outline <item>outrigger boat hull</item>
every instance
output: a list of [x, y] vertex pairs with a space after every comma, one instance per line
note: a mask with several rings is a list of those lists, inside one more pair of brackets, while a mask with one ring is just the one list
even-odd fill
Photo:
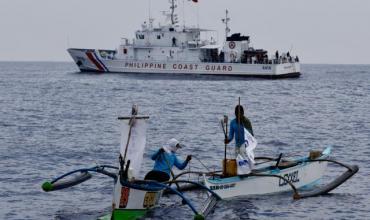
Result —
[[161, 190], [157, 191], [152, 191], [140, 190], [127, 187], [121, 185], [119, 190], [117, 186], [115, 193], [119, 193], [121, 196], [118, 201], [114, 201], [113, 205], [115, 208], [112, 213], [113, 217], [112, 219], [137, 219], [141, 217], [145, 216], [148, 210], [156, 206], [158, 203], [161, 196]]
[[[217, 177], [205, 177], [205, 185], [218, 194], [223, 199], [227, 199], [239, 196], [245, 196], [280, 193], [288, 191], [292, 191], [292, 183], [297, 189], [315, 185], [318, 183], [323, 176], [326, 170], [328, 162], [324, 161], [313, 162], [309, 162], [307, 157], [292, 161], [292, 166], [286, 168], [276, 167], [270, 165], [256, 168], [251, 175], [246, 175], [223, 178]], [[325, 159], [329, 156], [331, 149], [327, 148], [318, 159]], [[283, 177], [284, 178], [276, 178], [276, 175]]]

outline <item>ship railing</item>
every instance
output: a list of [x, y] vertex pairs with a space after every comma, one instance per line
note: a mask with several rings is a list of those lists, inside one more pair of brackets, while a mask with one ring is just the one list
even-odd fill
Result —
[[116, 51], [114, 50], [97, 50], [95, 51], [99, 58], [102, 59], [107, 60], [111, 60], [115, 59]]
[[121, 45], [126, 46], [130, 45], [129, 44], [129, 40], [126, 38], [121, 38]]
[[295, 63], [299, 62], [295, 59], [290, 59], [285, 60], [281, 59], [267, 59], [265, 60], [248, 60], [236, 62], [232, 62], [234, 63], [238, 63], [251, 64], [264, 64], [268, 65], [277, 64], [291, 63]]

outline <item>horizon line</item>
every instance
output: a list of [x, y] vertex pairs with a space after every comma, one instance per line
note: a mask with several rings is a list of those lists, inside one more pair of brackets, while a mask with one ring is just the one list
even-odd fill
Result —
[[[48, 60], [50, 61], [42, 60], [18, 60], [14, 61], [6, 60], [0, 60], [0, 63], [12, 63], [10, 62], [19, 63], [73, 63], [74, 65], [74, 62], [72, 61], [58, 61]], [[370, 65], [370, 63], [334, 63], [301, 63], [299, 64], [306, 65]]]

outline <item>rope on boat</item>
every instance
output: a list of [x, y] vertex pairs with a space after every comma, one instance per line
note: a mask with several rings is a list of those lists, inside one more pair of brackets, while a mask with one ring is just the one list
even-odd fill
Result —
[[162, 183], [156, 182], [158, 181], [144, 180], [136, 180], [132, 182], [130, 182], [126, 181], [121, 183], [123, 187], [124, 186], [135, 189], [139, 190], [150, 191], [159, 191], [165, 189], [172, 191], [175, 194], [182, 198], [183, 203], [188, 205], [191, 210], [193, 211], [196, 216], [196, 217], [200, 217], [203, 219], [202, 213], [199, 213], [188, 199], [179, 191], [178, 190], [171, 187], [170, 186], [171, 183], [185, 183], [192, 184], [207, 191], [214, 197], [218, 200], [221, 200], [221, 197], [213, 191], [211, 190], [207, 187], [199, 183], [198, 183], [191, 181], [183, 180], [169, 181]]
[[[189, 163], [189, 167], [188, 171], [185, 171], [180, 173], [176, 175], [173, 173], [171, 168], [170, 168], [168, 160], [162, 155], [166, 160], [167, 165], [171, 172], [173, 182], [174, 181], [178, 179], [178, 178], [187, 174], [189, 174], [188, 181], [190, 180], [190, 174], [197, 174], [200, 176], [205, 175], [209, 176], [213, 176], [217, 175], [218, 172], [223, 172], [221, 171], [212, 171], [198, 158], [194, 156], [191, 156], [201, 163], [202, 165], [202, 166], [206, 168], [208, 172], [196, 171], [192, 171], [190, 168], [190, 160]], [[196, 187], [184, 187], [186, 188], [181, 187], [176, 183], [175, 183], [178, 190], [181, 191], [185, 189], [185, 191], [193, 189], [196, 189]], [[171, 193], [168, 191], [166, 191], [166, 193]], [[172, 183], [169, 184], [172, 185]]]
[[[181, 173], [177, 175], [172, 179], [175, 181], [182, 176], [186, 175], [187, 174], [196, 174], [199, 176], [204, 176], [202, 175], [211, 176], [221, 176], [223, 175], [219, 173], [223, 172], [221, 170], [219, 171], [211, 172], [193, 171], [186, 171]], [[198, 190], [200, 188], [194, 185], [185, 184], [180, 186], [180, 189], [182, 192], [194, 190]], [[172, 194], [172, 192], [168, 190], [166, 190], [165, 189], [164, 194]], [[199, 181], [199, 178], [197, 182], [203, 184], [203, 182]], [[172, 184], [171, 182], [170, 185]]]
[[201, 165], [205, 168], [207, 168], [205, 169], [209, 172], [212, 172], [200, 159], [195, 156], [191, 156], [194, 158], [198, 161], [199, 161]]

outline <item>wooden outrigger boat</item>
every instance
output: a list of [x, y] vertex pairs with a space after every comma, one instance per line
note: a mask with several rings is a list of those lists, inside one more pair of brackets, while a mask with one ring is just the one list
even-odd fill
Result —
[[119, 166], [102, 165], [84, 169], [80, 169], [70, 172], [52, 180], [52, 181], [43, 183], [42, 189], [47, 192], [64, 189], [79, 184], [88, 180], [93, 176], [90, 173], [94, 172], [102, 174], [112, 178], [114, 183], [114, 188], [112, 206], [112, 212], [97, 219], [100, 220], [122, 220], [142, 218], [149, 210], [157, 206], [164, 190], [172, 192], [182, 198], [183, 204], [187, 204], [194, 213], [194, 219], [201, 220], [209, 213], [204, 211], [209, 211], [208, 207], [203, 207], [201, 211], [197, 211], [194, 205], [186, 198], [182, 192], [177, 189], [169, 186], [174, 183], [176, 184], [183, 183], [190, 184], [205, 190], [212, 196], [214, 202], [221, 199], [217, 194], [205, 186], [197, 182], [182, 180], [175, 180], [162, 183], [154, 181], [142, 180], [138, 179], [146, 141], [146, 121], [150, 117], [137, 115], [137, 107], [134, 105], [131, 117], [123, 117], [117, 118], [122, 121], [121, 131], [121, 146], [119, 160]]
[[[313, 153], [309, 156], [288, 161], [281, 160], [281, 154], [279, 158], [275, 159], [269, 158], [259, 158], [262, 159], [268, 159], [268, 162], [257, 163], [255, 168], [251, 173], [244, 175], [238, 175], [230, 177], [218, 176], [208, 176], [204, 175], [204, 182], [206, 186], [215, 192], [223, 199], [228, 199], [239, 196], [244, 196], [269, 194], [293, 191], [295, 199], [320, 195], [327, 193], [340, 185], [356, 173], [360, 169], [355, 165], [347, 165], [328, 159], [332, 149], [330, 147], [321, 152], [317, 152]], [[330, 183], [320, 188], [310, 191], [306, 190], [301, 193], [298, 192], [298, 189], [311, 189], [319, 183], [325, 173], [328, 162], [331, 162], [347, 168], [347, 171]]]
[[[282, 160], [282, 152], [278, 158], [272, 158], [266, 157], [254, 158], [253, 150], [257, 145], [257, 141], [248, 131], [244, 129], [246, 143], [249, 143], [246, 149], [248, 160], [241, 160], [241, 164], [237, 164], [235, 160], [227, 160], [226, 155], [227, 148], [225, 143], [225, 154], [223, 162], [223, 170], [222, 175], [214, 175], [208, 176], [204, 175], [204, 184], [219, 195], [223, 199], [229, 199], [234, 197], [256, 195], [279, 193], [293, 190], [295, 199], [315, 196], [325, 194], [336, 188], [358, 172], [359, 168], [355, 165], [348, 165], [329, 159], [332, 149], [329, 147], [322, 151], [311, 151], [309, 156], [290, 160]], [[299, 193], [298, 189], [314, 187], [322, 178], [325, 173], [328, 163], [333, 163], [344, 167], [348, 170], [325, 186], [317, 187], [313, 190]], [[237, 175], [237, 166], [241, 166], [245, 165], [244, 161], [248, 164], [253, 164], [249, 167], [253, 169], [249, 172], [241, 172], [243, 175]], [[221, 124], [226, 140], [227, 138], [227, 129], [228, 117], [225, 115], [223, 120], [221, 120]], [[260, 163], [255, 163], [254, 159], [261, 160], [268, 160]], [[233, 172], [229, 172], [230, 167]], [[239, 107], [240, 105], [240, 97], [239, 99]]]

